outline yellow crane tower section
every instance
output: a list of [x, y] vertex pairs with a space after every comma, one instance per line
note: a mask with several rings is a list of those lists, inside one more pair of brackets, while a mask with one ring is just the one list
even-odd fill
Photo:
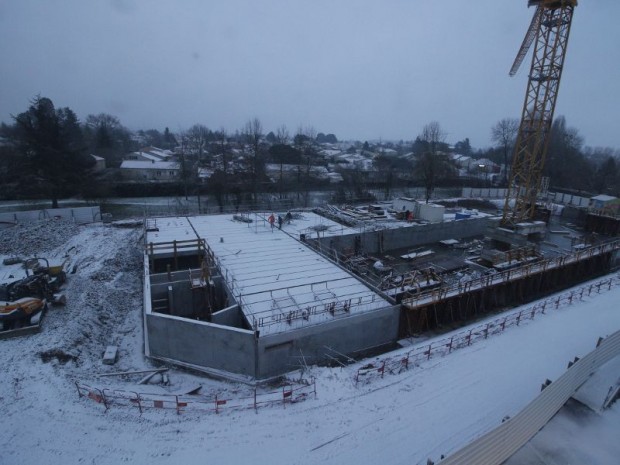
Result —
[[526, 95], [512, 161], [512, 165], [503, 213], [502, 224], [508, 226], [533, 219], [535, 214], [537, 197], [540, 190], [544, 165], [558, 92], [574, 10], [577, 5], [577, 0], [528, 0], [528, 6], [537, 6], [534, 16], [510, 72], [511, 77], [516, 73], [533, 43], [534, 47]]

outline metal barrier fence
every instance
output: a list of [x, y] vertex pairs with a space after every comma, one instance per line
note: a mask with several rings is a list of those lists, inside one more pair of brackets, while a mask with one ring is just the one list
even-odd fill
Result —
[[60, 218], [72, 221], [78, 224], [87, 224], [102, 221], [101, 214], [99, 205], [92, 207], [61, 208], [53, 209], [44, 209], [23, 211], [7, 212], [0, 213], [0, 223], [24, 223], [44, 220], [56, 218]]
[[620, 276], [613, 276], [545, 300], [525, 309], [513, 312], [485, 323], [438, 340], [434, 340], [427, 345], [419, 346], [401, 355], [384, 358], [376, 362], [362, 366], [355, 374], [354, 379], [356, 383], [363, 381], [368, 382], [378, 377], [383, 377], [386, 373], [397, 374], [435, 356], [445, 356], [458, 349], [469, 346], [492, 335], [500, 333], [512, 326], [519, 326], [521, 322], [534, 319], [536, 315], [542, 315], [550, 310], [557, 309], [564, 304], [569, 304], [589, 296], [594, 292], [600, 293], [620, 284]]
[[488, 465], [500, 465], [531, 439], [561, 408], [577, 390], [596, 370], [610, 360], [620, 355], [620, 331], [618, 331], [604, 339], [600, 339], [596, 349], [574, 363], [569, 363], [569, 368], [564, 374], [550, 384], [543, 385], [543, 390], [541, 394], [518, 414], [504, 422], [497, 428], [464, 447], [440, 462], [443, 465], [460, 465], [465, 464]]
[[258, 408], [273, 405], [280, 405], [284, 407], [288, 404], [296, 403], [305, 400], [313, 394], [316, 399], [316, 383], [313, 379], [304, 384], [295, 385], [291, 384], [283, 385], [281, 389], [268, 392], [260, 392], [255, 388], [252, 396], [234, 398], [218, 396], [188, 395], [161, 394], [141, 393], [133, 391], [94, 388], [76, 381], [75, 384], [80, 398], [87, 398], [103, 405], [106, 411], [113, 406], [128, 407], [136, 407], [140, 413], [147, 409], [167, 409], [174, 410], [179, 414], [184, 411], [193, 411], [211, 413], [219, 413], [230, 410], [258, 409]]

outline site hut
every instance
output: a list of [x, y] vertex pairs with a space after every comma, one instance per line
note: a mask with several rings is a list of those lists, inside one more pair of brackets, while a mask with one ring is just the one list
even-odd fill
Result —
[[151, 219], [147, 225], [146, 240], [144, 293], [145, 329], [145, 349], [148, 356], [224, 377], [249, 381], [269, 379], [311, 364], [346, 359], [351, 356], [393, 346], [398, 336], [399, 308], [331, 261], [312, 250], [299, 239], [300, 235], [294, 224], [272, 231], [265, 213], [244, 216], [218, 215]]

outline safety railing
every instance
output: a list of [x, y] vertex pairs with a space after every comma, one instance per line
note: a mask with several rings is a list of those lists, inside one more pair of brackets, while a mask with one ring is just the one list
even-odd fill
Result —
[[454, 285], [437, 288], [431, 291], [413, 294], [403, 299], [402, 305], [409, 308], [413, 308], [438, 302], [479, 289], [487, 288], [494, 285], [517, 280], [553, 269], [557, 268], [589, 258], [620, 249], [620, 239], [606, 243], [581, 249], [569, 254], [535, 262], [516, 268], [470, 280], [463, 283], [460, 282]]
[[593, 294], [610, 290], [614, 286], [620, 285], [620, 276], [613, 276], [541, 301], [530, 307], [506, 314], [490, 321], [450, 335], [440, 339], [435, 339], [427, 345], [418, 346], [407, 352], [394, 356], [378, 359], [359, 368], [354, 375], [354, 382], [369, 382], [378, 377], [382, 378], [387, 374], [398, 374], [434, 357], [447, 355], [457, 349], [469, 346], [478, 341], [486, 339], [490, 336], [500, 333], [513, 326], [517, 326], [528, 320], [532, 320], [538, 315], [544, 315], [546, 312], [559, 309], [562, 305], [569, 305]]

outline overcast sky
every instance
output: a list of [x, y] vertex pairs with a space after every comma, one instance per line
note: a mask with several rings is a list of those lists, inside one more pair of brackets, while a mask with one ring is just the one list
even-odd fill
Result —
[[[259, 117], [266, 132], [285, 124], [293, 134], [299, 126], [312, 126], [317, 132], [334, 133], [340, 139], [378, 140], [412, 140], [427, 121], [439, 121], [451, 143], [468, 137], [475, 148], [490, 146], [490, 127], [503, 117], [520, 117], [527, 80], [529, 57], [515, 78], [507, 75], [534, 12], [524, 0], [250, 0], [0, 0], [0, 121], [11, 122], [11, 116], [26, 110], [30, 99], [37, 94], [51, 98], [57, 107], [70, 106], [82, 121], [88, 114], [105, 112], [117, 116], [129, 129], [185, 130], [195, 123], [235, 131], [250, 118]], [[620, 148], [618, 113], [620, 103], [620, 0], [581, 0], [576, 10], [555, 116], [565, 115], [568, 125], [577, 128], [588, 145]]]

